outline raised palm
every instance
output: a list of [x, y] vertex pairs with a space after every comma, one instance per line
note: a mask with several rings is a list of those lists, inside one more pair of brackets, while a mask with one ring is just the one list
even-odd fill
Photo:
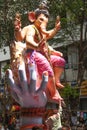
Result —
[[45, 106], [47, 102], [47, 97], [44, 90], [45, 90], [47, 82], [48, 82], [48, 73], [46, 72], [44, 72], [42, 77], [42, 81], [39, 87], [40, 88], [37, 88], [36, 83], [37, 78], [36, 71], [35, 63], [34, 62], [29, 64], [28, 65], [28, 69], [30, 76], [30, 82], [28, 83], [26, 74], [25, 69], [25, 65], [23, 64], [20, 65], [18, 69], [19, 77], [19, 84], [15, 84], [17, 83], [14, 81], [12, 70], [9, 69], [7, 72], [8, 72], [8, 77], [9, 83], [11, 90], [12, 95], [15, 100], [19, 103], [21, 107], [31, 108], [34, 107], [45, 107]]

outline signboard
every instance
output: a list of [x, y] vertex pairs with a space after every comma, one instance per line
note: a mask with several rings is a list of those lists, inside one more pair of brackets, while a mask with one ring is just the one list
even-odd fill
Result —
[[87, 96], [87, 86], [83, 87], [81, 87], [80, 90], [80, 96]]

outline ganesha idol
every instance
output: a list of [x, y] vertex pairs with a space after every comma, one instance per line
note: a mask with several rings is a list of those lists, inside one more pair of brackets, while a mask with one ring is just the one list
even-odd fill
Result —
[[[14, 22], [14, 28], [15, 40], [10, 46], [11, 60], [10, 69], [7, 70], [7, 75], [12, 96], [20, 105], [21, 107], [20, 128], [20, 130], [31, 130], [33, 126], [37, 126], [41, 127], [45, 130], [47, 130], [45, 123], [47, 111], [46, 108], [47, 102], [51, 102], [59, 104], [58, 103], [59, 101], [63, 102], [63, 100], [58, 91], [58, 89], [63, 88], [65, 87], [60, 83], [60, 78], [65, 66], [65, 61], [61, 52], [55, 50], [50, 46], [48, 44], [47, 40], [55, 36], [57, 32], [60, 28], [60, 20], [58, 16], [57, 19], [55, 23], [55, 28], [47, 31], [46, 29], [47, 27], [49, 17], [49, 13], [47, 8], [47, 4], [46, 2], [42, 2], [39, 7], [35, 11], [31, 12], [28, 13], [28, 18], [31, 24], [27, 26], [22, 29], [21, 28], [21, 19], [19, 14], [16, 14], [16, 16]], [[22, 42], [25, 41], [25, 43]]]

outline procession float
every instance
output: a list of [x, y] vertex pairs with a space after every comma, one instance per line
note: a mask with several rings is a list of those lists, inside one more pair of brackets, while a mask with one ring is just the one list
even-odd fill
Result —
[[[64, 102], [58, 91], [58, 89], [65, 87], [61, 84], [60, 79], [62, 73], [64, 69], [65, 63], [65, 61], [62, 53], [55, 50], [50, 46], [49, 46], [47, 41], [51, 38], [54, 37], [60, 28], [60, 21], [59, 17], [57, 17], [54, 28], [50, 30], [46, 30], [48, 22], [49, 15], [47, 3], [46, 1], [43, 1], [36, 10], [28, 13], [28, 18], [30, 22], [30, 24], [22, 29], [21, 28], [21, 19], [20, 14], [17, 13], [15, 17], [14, 24], [14, 34], [15, 38], [13, 42], [10, 45], [10, 52], [11, 56], [10, 69], [8, 69], [6, 75], [7, 73], [8, 82], [10, 87], [10, 91], [12, 96], [15, 100], [21, 107], [20, 124], [20, 130], [31, 130], [34, 126], [38, 126], [44, 129], [44, 130], [48, 130], [45, 122], [49, 116], [51, 111], [51, 115], [54, 114], [54, 109], [50, 107], [51, 108], [47, 108], [48, 101], [49, 102], [55, 104], [59, 104], [59, 101], [61, 101], [63, 105]], [[57, 107], [54, 108], [57, 109]]]

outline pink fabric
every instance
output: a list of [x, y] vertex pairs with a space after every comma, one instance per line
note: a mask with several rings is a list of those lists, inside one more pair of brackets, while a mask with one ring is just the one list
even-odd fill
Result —
[[53, 72], [52, 68], [50, 64], [45, 57], [46, 56], [44, 56], [40, 53], [39, 52], [35, 52], [35, 61], [37, 66], [38, 72], [42, 77], [42, 73], [45, 71], [48, 71], [49, 76], [53, 76], [54, 75]]
[[61, 56], [51, 55], [51, 62], [54, 68], [55, 66], [59, 67], [63, 67], [64, 68], [65, 67], [65, 63], [66, 63], [64, 58], [60, 57]]
[[[43, 71], [48, 71], [49, 76], [53, 76], [53, 72], [52, 68], [50, 64], [45, 57], [46, 56], [44, 56], [38, 52], [35, 52], [35, 63], [36, 61], [38, 71], [40, 75], [42, 75]], [[65, 65], [65, 60], [61, 57], [53, 55], [51, 55], [50, 60], [53, 67], [56, 66], [60, 67], [64, 67]]]
[[[58, 67], [63, 67], [63, 69], [65, 65], [65, 61], [64, 58], [54, 55], [52, 55], [50, 56], [50, 60], [51, 64], [49, 63], [45, 56], [40, 53], [41, 52], [32, 51], [31, 52], [27, 52], [27, 56], [29, 59], [29, 56], [32, 63], [33, 59], [36, 63], [38, 72], [40, 75], [41, 76], [43, 75], [41, 74], [45, 71], [48, 71], [49, 76], [53, 76], [54, 74], [52, 67], [55, 67], [55, 66]], [[52, 66], [51, 65], [52, 63]]]

